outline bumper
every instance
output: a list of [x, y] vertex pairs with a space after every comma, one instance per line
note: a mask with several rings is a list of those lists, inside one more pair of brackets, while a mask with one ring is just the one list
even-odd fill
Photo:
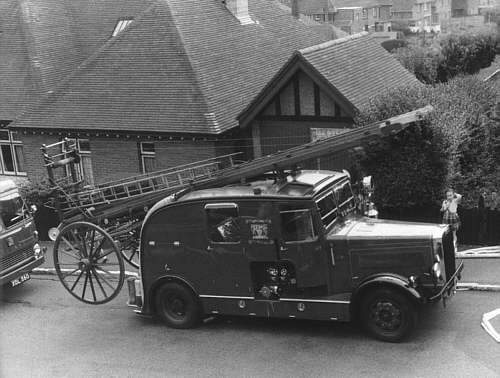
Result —
[[0, 277], [0, 285], [5, 284], [13, 280], [18, 278], [24, 274], [31, 272], [35, 268], [43, 264], [45, 260], [44, 254], [37, 258], [33, 257], [25, 263], [24, 263], [19, 267], [12, 271]]
[[134, 308], [141, 309], [143, 302], [143, 296], [142, 283], [140, 279], [135, 277], [131, 277], [127, 279], [128, 297], [127, 305]]
[[461, 260], [459, 265], [454, 273], [438, 293], [428, 298], [428, 302], [436, 302], [442, 299], [444, 300], [448, 297], [452, 296], [454, 294], [458, 280], [460, 279], [460, 275], [463, 269], [464, 264]]

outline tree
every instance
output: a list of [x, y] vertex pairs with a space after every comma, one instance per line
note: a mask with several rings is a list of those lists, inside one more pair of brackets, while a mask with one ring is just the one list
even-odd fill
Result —
[[374, 176], [377, 187], [376, 203], [381, 207], [403, 207], [431, 205], [441, 197], [445, 187], [452, 186], [465, 195], [464, 203], [469, 206], [475, 205], [481, 188], [500, 188], [500, 124], [494, 117], [497, 93], [494, 87], [473, 76], [456, 78], [447, 83], [419, 88], [411, 88], [392, 90], [374, 98], [358, 118], [360, 124], [380, 120], [430, 104], [434, 107], [434, 111], [420, 127], [412, 128], [401, 135], [389, 137], [365, 146], [365, 156], [360, 158], [360, 165], [365, 172]]
[[498, 35], [489, 30], [472, 35], [470, 34], [452, 34], [440, 37], [428, 46], [424, 46], [410, 45], [394, 50], [395, 57], [410, 71], [414, 73], [419, 80], [427, 84], [431, 84], [447, 82], [454, 77], [466, 74], [473, 74], [478, 72], [482, 68], [489, 66], [495, 58], [496, 51], [498, 43]]

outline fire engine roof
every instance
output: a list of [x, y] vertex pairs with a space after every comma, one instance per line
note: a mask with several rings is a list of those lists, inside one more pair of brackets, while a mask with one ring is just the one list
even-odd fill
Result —
[[244, 197], [267, 196], [290, 197], [298, 197], [309, 196], [321, 190], [323, 187], [348, 176], [346, 172], [320, 171], [312, 171], [306, 170], [299, 173], [293, 178], [289, 175], [286, 183], [277, 183], [272, 179], [263, 179], [252, 181], [247, 184], [227, 186], [223, 187], [206, 189], [190, 192], [181, 197], [179, 201], [184, 201], [203, 198], [224, 197]]

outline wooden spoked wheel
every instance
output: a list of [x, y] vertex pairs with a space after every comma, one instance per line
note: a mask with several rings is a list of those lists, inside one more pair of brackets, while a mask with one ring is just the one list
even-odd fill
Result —
[[139, 234], [142, 223], [141, 221], [136, 221], [132, 223], [125, 226], [127, 228], [117, 227], [115, 231], [114, 229], [111, 233], [114, 239], [118, 242], [118, 246], [120, 250], [122, 256], [128, 264], [137, 269], [139, 268]]
[[123, 259], [116, 244], [109, 234], [99, 226], [86, 222], [73, 222], [62, 228], [54, 244], [53, 254], [55, 267], [58, 277], [66, 289], [76, 298], [83, 302], [91, 304], [101, 304], [111, 301], [120, 291], [124, 282], [125, 272]]

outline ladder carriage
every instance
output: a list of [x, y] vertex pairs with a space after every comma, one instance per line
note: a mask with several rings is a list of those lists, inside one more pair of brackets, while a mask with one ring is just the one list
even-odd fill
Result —
[[240, 153], [234, 153], [162, 170], [87, 187], [82, 179], [78, 146], [75, 141], [67, 139], [41, 148], [51, 187], [51, 205], [58, 213], [61, 223], [57, 228], [49, 230], [49, 237], [54, 240], [54, 263], [57, 274], [66, 289], [76, 298], [89, 304], [99, 304], [108, 302], [120, 292], [126, 274], [124, 260], [135, 268], [139, 267], [139, 235], [142, 222], [148, 210], [161, 199], [174, 194], [194, 190], [240, 183], [273, 171], [278, 175], [302, 162], [344, 150], [358, 147], [366, 140], [396, 133], [418, 121], [433, 109], [429, 106], [380, 122], [349, 130], [341, 134], [302, 145], [242, 163]]

